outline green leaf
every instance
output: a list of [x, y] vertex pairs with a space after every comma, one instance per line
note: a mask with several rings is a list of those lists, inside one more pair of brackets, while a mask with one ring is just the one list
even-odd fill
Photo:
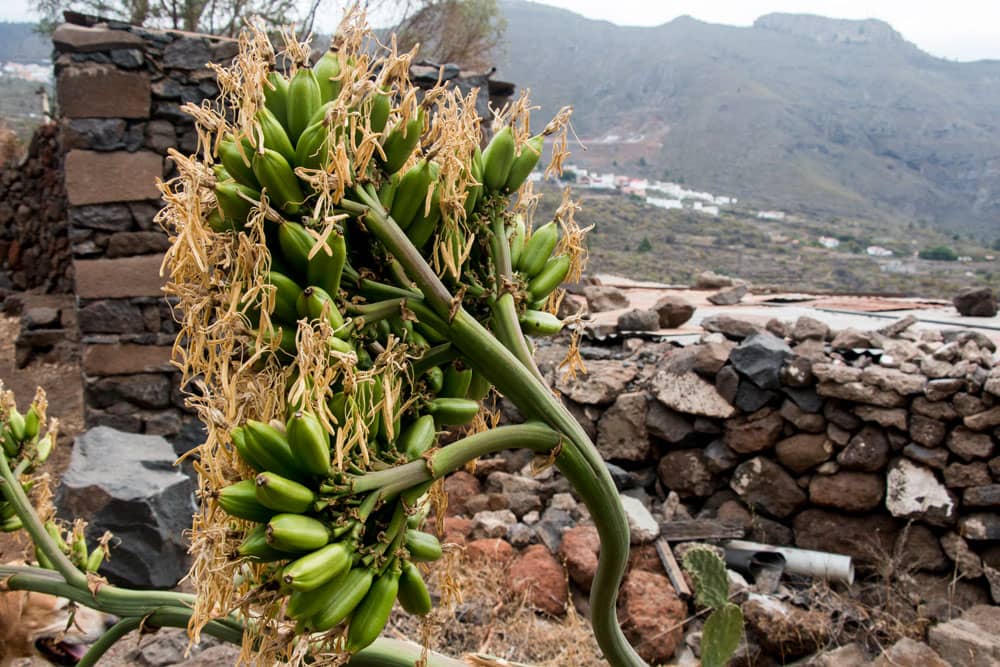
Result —
[[737, 605], [730, 603], [725, 603], [711, 614], [706, 621], [702, 631], [701, 648], [701, 661], [702, 667], [724, 667], [738, 647], [743, 631], [743, 616], [741, 610]]
[[687, 552], [683, 558], [683, 565], [692, 577], [695, 586], [696, 600], [699, 604], [705, 607], [716, 609], [727, 603], [728, 597], [728, 579], [725, 565], [716, 552], [708, 548], [696, 547]]

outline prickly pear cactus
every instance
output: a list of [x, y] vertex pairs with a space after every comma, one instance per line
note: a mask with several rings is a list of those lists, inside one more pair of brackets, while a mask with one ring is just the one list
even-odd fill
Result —
[[713, 550], [706, 548], [695, 548], [684, 555], [683, 562], [684, 568], [692, 577], [695, 588], [697, 604], [713, 610], [707, 619], [703, 628], [701, 644], [701, 659], [703, 667], [724, 667], [739, 645], [743, 628], [743, 617], [740, 607], [728, 601], [728, 579], [724, 563]]
[[702, 606], [717, 609], [726, 604], [728, 597], [728, 581], [725, 565], [715, 552], [707, 548], [694, 548], [683, 556], [683, 565], [694, 581], [697, 603]]

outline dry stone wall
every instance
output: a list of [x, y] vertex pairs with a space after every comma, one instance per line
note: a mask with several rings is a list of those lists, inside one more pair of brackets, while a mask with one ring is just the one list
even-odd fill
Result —
[[[711, 519], [730, 529], [735, 523], [749, 540], [850, 554], [861, 570], [883, 570], [895, 556], [918, 576], [955, 572], [983, 598], [1000, 602], [1000, 374], [994, 342], [974, 331], [916, 330], [908, 319], [879, 331], [831, 331], [824, 323], [805, 317], [793, 322], [772, 321], [766, 328], [722, 314], [707, 319], [701, 341], [684, 347], [627, 338], [621, 344], [582, 347], [588, 373], [572, 379], [557, 367], [567, 351], [561, 342], [540, 342], [537, 355], [541, 367], [594, 440], [616, 476], [658, 519]], [[509, 405], [505, 405], [507, 420], [518, 420]]]
[[5, 294], [12, 290], [27, 290], [65, 294], [72, 292], [72, 273], [67, 229], [66, 202], [61, 170], [63, 159], [59, 128], [56, 124], [50, 123], [39, 127], [33, 135], [25, 157], [21, 162], [0, 168], [0, 290]]

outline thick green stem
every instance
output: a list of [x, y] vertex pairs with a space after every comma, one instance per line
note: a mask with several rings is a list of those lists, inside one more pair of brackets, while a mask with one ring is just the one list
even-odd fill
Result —
[[144, 619], [137, 617], [129, 617], [121, 620], [109, 629], [90, 647], [77, 664], [77, 667], [94, 667], [105, 654], [109, 650], [120, 640], [142, 625]]
[[615, 667], [636, 667], [646, 665], [626, 640], [617, 621], [616, 608], [618, 588], [627, 566], [629, 550], [629, 533], [626, 516], [615, 486], [601, 456], [576, 420], [546, 386], [474, 318], [452, 300], [447, 290], [403, 232], [375, 201], [377, 209], [344, 200], [344, 208], [365, 217], [365, 224], [391, 254], [398, 259], [433, 309], [449, 321], [449, 337], [477, 371], [481, 373], [525, 414], [538, 417], [569, 438], [563, 449], [564, 465], [574, 476], [574, 484], [590, 510], [600, 536], [602, 548], [591, 594], [592, 622], [596, 638], [608, 661]]
[[22, 488], [21, 484], [10, 468], [6, 456], [0, 451], [0, 491], [9, 503], [13, 506], [25, 529], [31, 537], [34, 544], [49, 560], [66, 581], [77, 587], [86, 587], [87, 583], [86, 575], [78, 569], [58, 547], [47, 532]]
[[560, 434], [540, 422], [500, 427], [470, 436], [445, 446], [426, 458], [419, 459], [403, 465], [354, 477], [347, 483], [351, 493], [361, 493], [381, 488], [383, 497], [391, 497], [421, 483], [442, 477], [463, 467], [466, 463], [487, 454], [509, 449], [524, 448], [539, 452], [546, 452], [555, 447], [561, 440]]

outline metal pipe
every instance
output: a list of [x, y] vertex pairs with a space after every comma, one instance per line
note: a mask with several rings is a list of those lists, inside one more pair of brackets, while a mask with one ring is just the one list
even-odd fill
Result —
[[854, 569], [850, 556], [788, 547], [770, 545], [742, 540], [730, 540], [723, 544], [728, 556], [730, 550], [735, 551], [773, 553], [780, 554], [784, 559], [784, 570], [788, 572], [848, 584], [854, 583]]

